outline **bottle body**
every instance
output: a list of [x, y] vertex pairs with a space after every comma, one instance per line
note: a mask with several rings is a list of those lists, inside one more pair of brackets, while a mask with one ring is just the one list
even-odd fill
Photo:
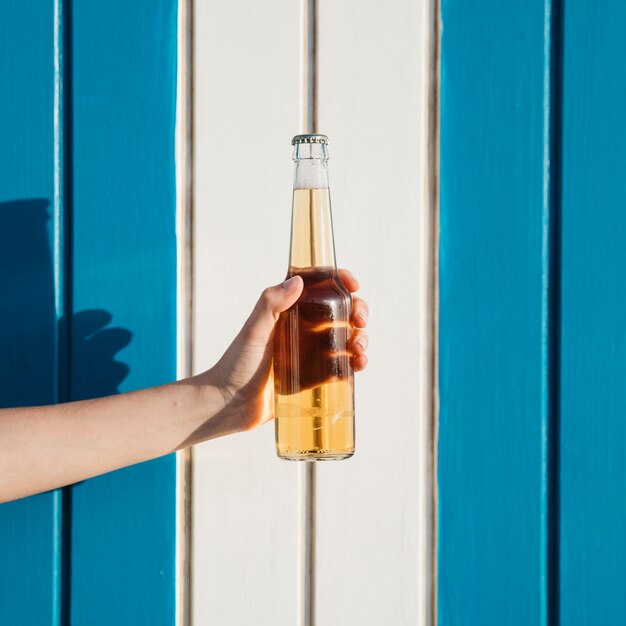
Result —
[[[287, 278], [300, 274], [304, 282], [304, 290], [297, 302], [287, 311], [281, 314], [275, 328], [274, 341], [274, 383], [276, 443], [278, 457], [293, 460], [338, 460], [350, 457], [354, 452], [354, 375], [347, 347], [350, 332], [351, 296], [342, 283], [336, 268], [329, 191], [328, 187], [299, 189], [297, 173], [293, 203], [290, 263]], [[307, 163], [307, 172], [316, 164]]]
[[350, 296], [333, 267], [301, 269], [290, 268], [288, 277], [298, 274], [304, 279], [304, 291], [298, 302], [280, 317], [275, 329], [274, 354], [275, 416], [277, 453], [280, 457], [295, 460], [338, 460], [347, 458], [354, 453], [354, 376], [346, 346], [349, 335]]

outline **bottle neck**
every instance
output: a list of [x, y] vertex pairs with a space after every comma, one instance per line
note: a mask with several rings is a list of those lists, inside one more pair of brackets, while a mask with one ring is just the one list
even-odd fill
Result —
[[321, 268], [336, 268], [331, 206], [328, 179], [327, 155], [326, 146], [321, 144], [296, 145], [294, 154], [295, 170], [292, 212], [292, 221], [290, 259], [290, 269]]
[[295, 163], [294, 189], [328, 189], [328, 157], [327, 146], [322, 144], [299, 144], [294, 147], [294, 154], [293, 158]]

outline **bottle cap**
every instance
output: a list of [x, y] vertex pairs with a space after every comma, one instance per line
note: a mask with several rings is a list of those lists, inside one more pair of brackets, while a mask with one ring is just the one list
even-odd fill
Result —
[[327, 136], [322, 134], [300, 134], [293, 137], [292, 141], [292, 145], [305, 144], [321, 144], [328, 145], [329, 141]]

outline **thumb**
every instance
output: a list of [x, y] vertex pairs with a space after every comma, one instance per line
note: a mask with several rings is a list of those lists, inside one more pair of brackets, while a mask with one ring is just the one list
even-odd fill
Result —
[[266, 289], [263, 293], [259, 302], [267, 311], [271, 312], [275, 321], [279, 314], [285, 311], [294, 304], [302, 293], [304, 284], [303, 280], [300, 276], [296, 275], [280, 284]]
[[244, 327], [244, 332], [250, 339], [265, 343], [269, 340], [272, 331], [280, 313], [284, 312], [296, 302], [303, 291], [304, 284], [301, 276], [295, 276], [280, 284], [265, 289], [262, 294]]

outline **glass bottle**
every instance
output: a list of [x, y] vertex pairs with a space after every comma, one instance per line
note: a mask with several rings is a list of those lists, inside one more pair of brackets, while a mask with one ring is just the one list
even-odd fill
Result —
[[274, 343], [275, 422], [277, 451], [279, 457], [292, 460], [336, 460], [348, 458], [354, 453], [354, 374], [347, 349], [347, 343], [350, 333], [351, 296], [340, 280], [336, 265], [328, 177], [328, 138], [323, 135], [297, 135], [292, 141], [294, 148], [295, 174], [293, 197], [290, 257], [287, 279], [297, 274], [304, 280], [304, 290], [297, 302], [287, 311], [281, 314], [275, 328]]

